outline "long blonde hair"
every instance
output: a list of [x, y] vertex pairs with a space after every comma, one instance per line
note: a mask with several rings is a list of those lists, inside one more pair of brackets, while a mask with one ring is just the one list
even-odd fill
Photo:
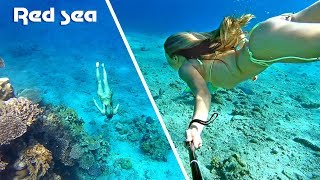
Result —
[[211, 59], [217, 55], [225, 52], [234, 48], [239, 42], [243, 37], [244, 33], [242, 29], [254, 16], [251, 14], [245, 14], [238, 18], [233, 17], [229, 16], [225, 17], [221, 23], [218, 29], [210, 32], [196, 33], [198, 32], [183, 32], [172, 35], [168, 37], [164, 44], [164, 48], [166, 53], [170, 56], [177, 55], [181, 55], [187, 58]]

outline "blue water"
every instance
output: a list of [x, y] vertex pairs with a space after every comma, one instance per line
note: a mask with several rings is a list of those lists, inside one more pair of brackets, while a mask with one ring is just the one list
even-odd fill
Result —
[[219, 24], [222, 18], [227, 15], [241, 15], [245, 13], [253, 13], [256, 17], [251, 24], [254, 24], [267, 18], [287, 12], [296, 12], [316, 1], [312, 0], [293, 1], [287, 0], [281, 1], [273, 0], [267, 1], [247, 0], [232, 0], [218, 1], [200, 0], [196, 1], [190, 0], [178, 0], [174, 1], [166, 0], [158, 1], [160, 0], [151, 0], [147, 1], [143, 0], [128, 1], [124, 3], [118, 0], [111, 0], [112, 4], [124, 29], [124, 30], [131, 31], [135, 30], [141, 32], [156, 32], [161, 33], [168, 32], [174, 32], [183, 30], [198, 31], [210, 31], [216, 28]]
[[[38, 1], [22, 0], [2, 1], [0, 5], [0, 55], [4, 60], [7, 67], [0, 69], [0, 77], [8, 77], [17, 95], [24, 89], [37, 89], [41, 91], [44, 104], [64, 105], [75, 110], [84, 121], [85, 131], [91, 134], [102, 135], [110, 145], [109, 161], [105, 165], [111, 168], [99, 178], [124, 179], [144, 179], [148, 178], [157, 179], [183, 179], [182, 174], [168, 143], [164, 143], [162, 149], [166, 149], [165, 154], [166, 161], [153, 159], [141, 150], [139, 141], [131, 142], [124, 134], [120, 137], [115, 127], [120, 124], [129, 128], [135, 128], [133, 124], [134, 117], [149, 116], [156, 120], [156, 116], [122, 40], [115, 25], [104, 0], [94, 1], [87, 0], [83, 1], [71, 0], [66, 1], [58, 0]], [[113, 104], [120, 104], [119, 113], [110, 120], [106, 120], [105, 116], [101, 115], [94, 105], [92, 99], [98, 99], [95, 72], [95, 65], [97, 61], [105, 64], [108, 75], [109, 85], [113, 92]], [[47, 10], [51, 7], [55, 7], [56, 17], [55, 23], [31, 23], [27, 26], [13, 22], [13, 7], [24, 7], [30, 10]], [[66, 26], [59, 25], [61, 18], [59, 13], [62, 9], [71, 12], [77, 10], [97, 10], [97, 23], [76, 23], [72, 22]], [[129, 158], [132, 163], [132, 168], [128, 170], [117, 167], [113, 167], [118, 158]], [[158, 132], [157, 136], [166, 139], [158, 121], [153, 124], [153, 132]], [[91, 177], [83, 169], [81, 176], [87, 178]]]
[[[201, 171], [206, 179], [224, 179], [223, 173], [237, 171], [236, 163], [232, 163], [226, 169], [215, 170], [212, 166], [212, 160], [219, 159], [221, 163], [235, 153], [239, 153], [241, 158], [249, 167], [252, 176], [243, 179], [311, 179], [320, 177], [319, 153], [312, 150], [306, 144], [294, 142], [294, 138], [301, 137], [319, 148], [320, 144], [319, 124], [320, 120], [319, 113], [320, 91], [319, 62], [301, 64], [275, 64], [259, 75], [257, 82], [247, 81], [240, 84], [232, 90], [222, 90], [216, 93], [217, 100], [211, 106], [211, 110], [220, 112], [220, 116], [214, 123], [202, 132], [203, 146], [197, 152]], [[188, 153], [180, 143], [185, 133], [185, 128], [190, 121], [193, 111], [193, 97], [179, 97], [180, 92], [185, 88], [185, 84], [169, 66], [164, 56], [163, 44], [167, 37], [173, 33], [186, 31], [201, 32], [207, 32], [217, 29], [223, 17], [232, 15], [237, 16], [248, 13], [254, 14], [256, 18], [251, 21], [245, 30], [249, 30], [256, 24], [268, 18], [285, 13], [297, 12], [312, 4], [316, 0], [305, 0], [297, 1], [285, 0], [281, 1], [275, 0], [262, 1], [254, 0], [227, 0], [223, 1], [203, 0], [194, 1], [190, 0], [139, 0], [129, 1], [111, 0], [112, 4], [144, 75], [157, 104], [187, 172], [191, 176]], [[255, 106], [261, 111], [262, 117], [255, 117], [251, 106]], [[245, 118], [233, 117], [232, 110], [240, 110]], [[160, 90], [164, 90], [164, 97], [157, 97]]]

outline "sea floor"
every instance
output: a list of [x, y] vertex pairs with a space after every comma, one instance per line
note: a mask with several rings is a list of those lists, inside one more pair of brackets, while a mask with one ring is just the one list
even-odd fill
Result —
[[[212, 96], [212, 103], [211, 112], [219, 112], [219, 117], [210, 126], [205, 128], [202, 134], [204, 145], [196, 152], [204, 179], [233, 179], [237, 178], [244, 179], [308, 179], [320, 177], [320, 81], [319, 72], [320, 62], [305, 64], [278, 64], [269, 68], [264, 72], [260, 74], [257, 81], [247, 81], [230, 90], [220, 89]], [[169, 67], [164, 56], [163, 44], [168, 34], [154, 34], [130, 32], [126, 32], [127, 37], [151, 92], [162, 115], [168, 130], [186, 170], [191, 177], [188, 153], [184, 146], [184, 134], [193, 112], [193, 97], [181, 93], [186, 86], [184, 82], [180, 80], [177, 73]]]

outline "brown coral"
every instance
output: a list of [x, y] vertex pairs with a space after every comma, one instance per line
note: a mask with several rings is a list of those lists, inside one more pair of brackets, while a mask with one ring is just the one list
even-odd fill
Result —
[[8, 163], [4, 162], [5, 161], [0, 161], [0, 172], [3, 170], [5, 170], [5, 168]]
[[14, 97], [14, 91], [12, 85], [11, 86], [10, 82], [8, 78], [0, 78], [0, 100], [5, 101], [13, 97]]
[[2, 106], [0, 106], [0, 145], [7, 144], [12, 140], [17, 138], [21, 136], [27, 131], [27, 127], [31, 125], [36, 120], [40, 113], [42, 113], [42, 109], [38, 108], [38, 104], [32, 104], [32, 102], [25, 98], [11, 98], [10, 100], [6, 101], [3, 102]]
[[3, 161], [2, 159], [1, 161], [2, 155], [0, 151], [0, 172], [4, 170], [5, 170], [6, 167], [8, 163]]
[[15, 179], [39, 179], [39, 178], [44, 176], [49, 168], [50, 168], [50, 164], [52, 163], [52, 156], [51, 152], [42, 145], [40, 144], [35, 144], [37, 145], [30, 146], [23, 151], [20, 155], [19, 159], [15, 162], [14, 166], [16, 170], [16, 174]]
[[0, 68], [3, 67], [5, 67], [5, 65], [4, 61], [0, 56]]

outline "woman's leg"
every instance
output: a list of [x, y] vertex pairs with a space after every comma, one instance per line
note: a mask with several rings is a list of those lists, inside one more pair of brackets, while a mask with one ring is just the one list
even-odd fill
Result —
[[[282, 15], [271, 18], [261, 23], [251, 34], [249, 44], [250, 49], [253, 53], [253, 56], [258, 59], [262, 59], [269, 60], [277, 58], [291, 56], [295, 56], [305, 58], [311, 58], [320, 57], [320, 1], [318, 1], [305, 9], [291, 16], [291, 22], [286, 16]], [[293, 58], [279, 61], [277, 62], [286, 62], [295, 63], [312, 62]], [[315, 59], [314, 61], [319, 61]]]
[[310, 6], [302, 10], [297, 13], [293, 14], [291, 18], [291, 21], [296, 22], [315, 23], [319, 23], [320, 21], [320, 1], [318, 1], [316, 2]]
[[96, 62], [96, 72], [97, 86], [97, 93], [100, 99], [101, 96], [103, 96], [103, 90], [100, 76], [99, 67], [99, 62]]
[[[320, 23], [300, 23], [287, 21], [279, 18], [277, 19], [270, 19], [264, 22], [252, 32], [249, 43], [249, 47], [252, 52], [254, 57], [258, 59], [266, 59], [264, 60], [279, 58], [281, 57], [294, 56], [305, 58], [309, 58], [320, 57]], [[291, 62], [295, 63], [300, 62], [308, 62], [306, 61], [301, 61], [297, 59], [288, 59], [282, 62]]]
[[105, 94], [110, 94], [111, 92], [108, 84], [107, 75], [105, 68], [104, 63], [101, 64], [103, 71], [103, 76], [104, 90]]

